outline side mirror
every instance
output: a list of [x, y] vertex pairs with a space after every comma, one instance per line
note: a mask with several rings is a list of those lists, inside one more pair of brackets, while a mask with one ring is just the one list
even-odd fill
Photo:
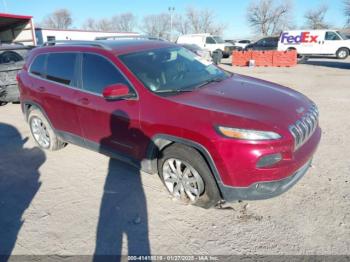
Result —
[[103, 91], [103, 97], [107, 100], [117, 100], [129, 98], [134, 96], [134, 94], [129, 92], [129, 88], [127, 85], [119, 83], [120, 84], [113, 84], [106, 87]]

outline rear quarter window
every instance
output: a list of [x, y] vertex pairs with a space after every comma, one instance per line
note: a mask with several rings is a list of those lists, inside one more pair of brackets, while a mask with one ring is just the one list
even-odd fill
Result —
[[34, 59], [30, 67], [30, 73], [31, 73], [38, 76], [43, 77], [45, 76], [45, 66], [46, 56], [45, 54], [41, 54], [34, 58]]

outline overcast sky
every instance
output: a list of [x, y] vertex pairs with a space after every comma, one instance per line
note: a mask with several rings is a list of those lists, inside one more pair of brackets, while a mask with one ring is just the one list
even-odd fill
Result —
[[[138, 22], [141, 22], [144, 15], [166, 12], [168, 12], [168, 6], [175, 7], [175, 13], [183, 13], [187, 6], [206, 8], [214, 10], [218, 21], [227, 25], [224, 35], [227, 38], [243, 38], [251, 35], [252, 33], [246, 22], [246, 11], [249, 1], [239, 0], [168, 0], [141, 0], [137, 1], [127, 0], [102, 0], [96, 1], [75, 0], [0, 0], [0, 12], [4, 12], [18, 14], [34, 16], [34, 21], [40, 21], [48, 14], [58, 8], [67, 8], [72, 12], [74, 23], [74, 27], [79, 28], [88, 17], [96, 19], [113, 16], [115, 14], [126, 12], [133, 12], [138, 18]], [[329, 8], [326, 18], [335, 28], [342, 28], [346, 20], [343, 14], [343, 9], [342, 0], [294, 0], [294, 13], [295, 21], [298, 26], [303, 26], [303, 15], [306, 10], [316, 7], [321, 4], [326, 4]]]

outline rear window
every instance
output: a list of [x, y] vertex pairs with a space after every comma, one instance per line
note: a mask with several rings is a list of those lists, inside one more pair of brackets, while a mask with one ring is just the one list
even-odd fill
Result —
[[43, 77], [45, 76], [45, 63], [46, 55], [42, 54], [37, 56], [32, 63], [31, 67], [30, 68], [30, 72], [35, 75]]
[[76, 62], [77, 54], [75, 53], [49, 53], [47, 60], [47, 68], [46, 79], [57, 82], [63, 84], [71, 86], [76, 86], [75, 75]]

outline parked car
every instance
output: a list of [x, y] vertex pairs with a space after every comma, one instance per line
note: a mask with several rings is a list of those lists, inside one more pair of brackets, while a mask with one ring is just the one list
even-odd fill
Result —
[[248, 44], [245, 48], [245, 50], [277, 50], [278, 43], [279, 39], [279, 37], [266, 37], [264, 38], [263, 38], [254, 43], [250, 44]]
[[133, 40], [108, 41], [72, 43], [37, 48], [32, 51], [18, 77], [22, 109], [36, 143], [42, 148], [48, 150], [57, 150], [69, 143], [76, 144], [128, 162], [148, 173], [158, 173], [165, 186], [172, 196], [188, 203], [207, 208], [216, 204], [223, 199], [227, 201], [264, 199], [279, 195], [294, 185], [307, 172], [321, 136], [321, 130], [318, 124], [318, 108], [308, 97], [291, 89], [265, 81], [227, 72], [197, 57], [193, 52], [169, 42]]
[[222, 53], [222, 57], [226, 58], [229, 57], [234, 49], [233, 45], [230, 43], [225, 42], [220, 36], [216, 36], [205, 33], [206, 34], [193, 34], [183, 35], [179, 36], [176, 42], [178, 44], [195, 44], [199, 46], [201, 48], [209, 50], [211, 53], [220, 51]]
[[251, 44], [251, 41], [249, 40], [239, 40], [235, 42], [234, 45], [243, 49], [245, 49], [247, 45]]
[[24, 59], [30, 47], [24, 46], [20, 44], [0, 44], [0, 105], [4, 105], [10, 102], [19, 102], [19, 93], [16, 80], [16, 76], [19, 71], [23, 67], [24, 63]]
[[181, 44], [179, 45], [193, 52], [199, 56], [203, 58], [208, 61], [212, 61], [212, 58], [210, 52], [199, 47], [198, 45], [194, 44]]
[[349, 56], [350, 50], [350, 40], [344, 35], [340, 32], [336, 30], [330, 30], [326, 29], [324, 30], [302, 30], [284, 31], [280, 36], [278, 44], [278, 50], [282, 51], [291, 50], [296, 50], [298, 54], [298, 58], [303, 61], [307, 60], [308, 57], [315, 56], [334, 56], [340, 59], [345, 59]]

